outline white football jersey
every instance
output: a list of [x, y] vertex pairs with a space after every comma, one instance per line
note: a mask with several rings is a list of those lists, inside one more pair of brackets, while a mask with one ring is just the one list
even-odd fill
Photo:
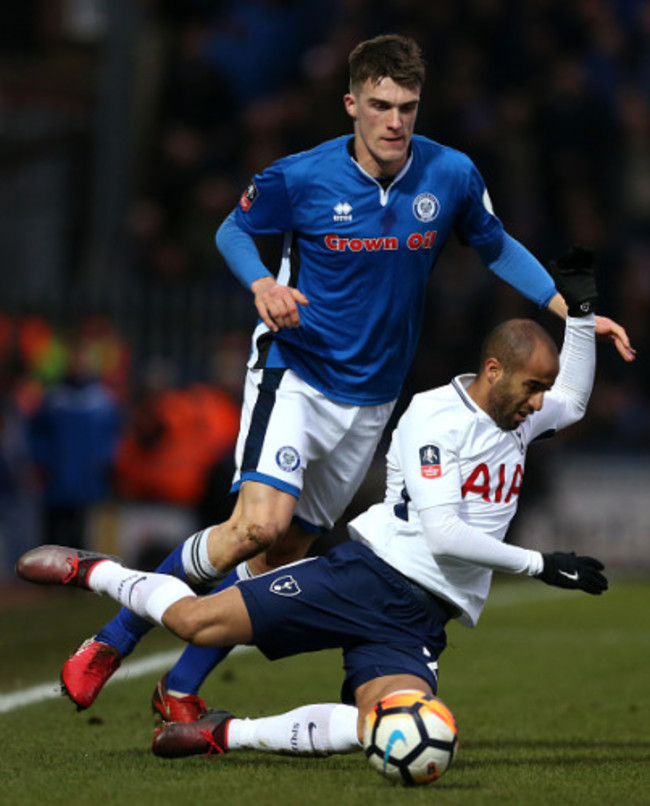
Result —
[[449, 385], [416, 395], [395, 429], [387, 456], [387, 487], [384, 501], [368, 509], [349, 524], [350, 536], [367, 544], [379, 557], [428, 590], [455, 605], [460, 611], [459, 620], [470, 627], [476, 624], [489, 591], [492, 569], [464, 560], [435, 555], [429, 548], [418, 512], [440, 505], [452, 506], [462, 522], [501, 542], [516, 511], [525, 468], [526, 449], [532, 440], [574, 422], [582, 416], [593, 383], [593, 316], [586, 320], [569, 319], [561, 361], [561, 371], [552, 390], [546, 393], [541, 410], [530, 415], [515, 431], [504, 431], [471, 399], [466, 390], [474, 375], [457, 376]]

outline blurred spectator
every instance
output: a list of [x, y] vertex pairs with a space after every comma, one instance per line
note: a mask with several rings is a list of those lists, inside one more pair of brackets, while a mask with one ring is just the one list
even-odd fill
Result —
[[208, 22], [204, 43], [204, 59], [215, 71], [215, 81], [225, 83], [239, 107], [244, 108], [251, 102], [295, 81], [301, 56], [305, 49], [324, 37], [334, 14], [337, 3], [325, 0], [311, 0], [310, 4], [297, 0], [249, 0], [245, 2], [226, 0], [221, 7], [221, 13]]
[[68, 362], [65, 376], [45, 393], [41, 404], [29, 421], [31, 451], [41, 477], [43, 492], [45, 538], [47, 542], [67, 544], [76, 547], [83, 547], [85, 543], [88, 509], [94, 504], [106, 500], [111, 494], [111, 471], [121, 427], [121, 419], [119, 407], [110, 391], [98, 378], [93, 363], [92, 343], [83, 337], [75, 336], [68, 344]]
[[[225, 462], [229, 468], [239, 425], [239, 404], [229, 391], [215, 383], [196, 383], [177, 389], [166, 362], [152, 361], [145, 373], [145, 382], [136, 393], [124, 437], [120, 444], [115, 467], [115, 488], [117, 493], [126, 499], [156, 501], [196, 508], [205, 500], [209, 471]], [[229, 491], [226, 486], [220, 493], [222, 498]]]

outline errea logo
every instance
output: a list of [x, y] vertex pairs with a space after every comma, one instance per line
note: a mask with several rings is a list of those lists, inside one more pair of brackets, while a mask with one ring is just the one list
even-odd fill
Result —
[[334, 212], [333, 221], [351, 221], [353, 217], [352, 217], [351, 213], [353, 208], [348, 202], [338, 202], [333, 208]]

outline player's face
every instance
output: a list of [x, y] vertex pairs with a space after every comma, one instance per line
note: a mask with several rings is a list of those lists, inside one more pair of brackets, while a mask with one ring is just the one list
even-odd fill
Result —
[[508, 371], [503, 369], [500, 376], [490, 389], [486, 408], [487, 412], [502, 430], [514, 430], [519, 427], [529, 415], [542, 409], [544, 395], [553, 385], [559, 369], [557, 358], [544, 347], [538, 344], [526, 366], [520, 369]]
[[392, 176], [399, 172], [407, 160], [418, 108], [420, 93], [418, 88], [407, 88], [396, 83], [387, 77], [375, 82], [368, 78], [358, 92], [347, 94], [344, 99], [347, 112], [354, 119], [355, 135], [355, 150], [357, 161], [372, 177]]

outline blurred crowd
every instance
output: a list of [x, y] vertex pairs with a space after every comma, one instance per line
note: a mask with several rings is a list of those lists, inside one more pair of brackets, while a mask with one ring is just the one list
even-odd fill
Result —
[[[575, 241], [597, 249], [602, 312], [623, 323], [639, 353], [634, 365], [625, 365], [611, 346], [600, 346], [598, 377], [588, 418], [561, 440], [583, 451], [648, 453], [650, 437], [650, 195], [650, 5], [644, 0], [225, 0], [140, 0], [36, 0], [6, 5], [0, 13], [0, 256], [0, 359], [1, 363], [0, 496], [7, 503], [0, 524], [6, 557], [19, 522], [25, 537], [80, 534], [79, 513], [89, 502], [107, 496], [182, 501], [209, 517], [223, 496], [236, 426], [246, 333], [253, 321], [250, 300], [215, 253], [214, 232], [254, 173], [277, 158], [352, 130], [343, 108], [349, 50], [361, 39], [394, 30], [419, 40], [429, 67], [416, 131], [469, 153], [485, 178], [496, 210], [508, 230], [545, 263]], [[432, 276], [422, 343], [403, 398], [475, 366], [481, 337], [494, 322], [512, 315], [539, 315], [530, 305], [485, 272], [471, 251], [452, 245]], [[131, 49], [121, 91], [124, 139], [121, 194], [112, 209], [97, 187], [98, 106], [112, 58], [118, 43]], [[93, 248], [103, 231], [94, 219], [108, 220], [117, 211], [120, 225], [111, 234], [110, 265], [98, 273]], [[40, 531], [35, 532], [24, 499], [39, 501]], [[260, 244], [265, 257], [273, 261], [275, 244]], [[560, 325], [542, 313], [543, 323], [560, 335]], [[75, 429], [65, 424], [74, 411]]]
[[213, 371], [204, 381], [181, 385], [168, 361], [158, 358], [151, 361], [137, 380], [130, 378], [131, 352], [106, 319], [91, 316], [82, 320], [81, 325], [58, 333], [41, 317], [10, 318], [0, 315], [0, 569], [9, 575], [12, 563], [25, 548], [45, 542], [84, 547], [88, 542], [92, 509], [107, 502], [154, 502], [190, 510], [199, 522], [216, 522], [229, 515], [229, 489], [233, 468], [233, 452], [239, 424], [240, 396], [248, 340], [238, 333], [226, 333], [215, 350]]

